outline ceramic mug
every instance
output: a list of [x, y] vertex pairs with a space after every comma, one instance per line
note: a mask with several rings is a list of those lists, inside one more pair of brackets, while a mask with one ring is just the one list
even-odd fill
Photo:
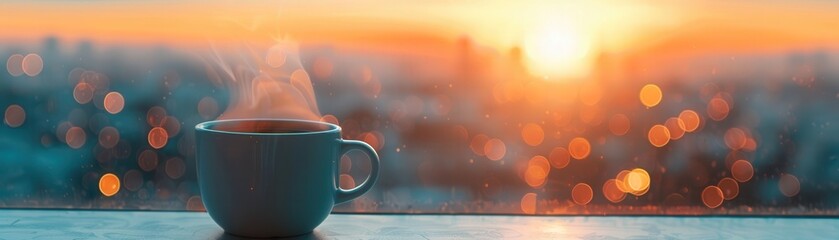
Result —
[[[340, 127], [333, 124], [311, 121], [283, 119], [239, 119], [211, 121], [196, 125], [196, 161], [199, 186], [203, 203], [211, 218], [228, 233], [248, 237], [282, 237], [306, 234], [322, 223], [331, 211], [334, 205], [354, 199], [368, 191], [377, 179], [380, 160], [374, 149], [365, 142], [341, 139]], [[340, 157], [351, 150], [360, 150], [366, 153], [371, 161], [371, 174], [368, 179], [353, 189], [345, 190], [338, 187]]]

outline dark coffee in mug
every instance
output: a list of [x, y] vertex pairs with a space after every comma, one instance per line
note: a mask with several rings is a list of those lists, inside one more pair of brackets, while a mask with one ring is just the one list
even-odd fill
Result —
[[[334, 205], [354, 199], [371, 189], [378, 175], [378, 155], [366, 142], [341, 139], [340, 127], [333, 124], [312, 121], [279, 119], [214, 120], [196, 125], [196, 151], [199, 185], [203, 202], [211, 218], [229, 234], [253, 237], [279, 237], [294, 236], [308, 233], [325, 220]], [[360, 150], [371, 156], [371, 175], [367, 180], [353, 189], [345, 190], [338, 187], [340, 156], [351, 150]]]

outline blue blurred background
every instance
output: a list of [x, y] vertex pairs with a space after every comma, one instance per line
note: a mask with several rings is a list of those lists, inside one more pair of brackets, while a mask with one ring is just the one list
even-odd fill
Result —
[[[0, 71], [0, 109], [5, 110], [0, 131], [0, 207], [182, 210], [203, 211], [196, 180], [193, 125], [220, 117], [235, 96], [235, 90], [209, 73], [219, 66], [207, 65], [208, 39], [272, 39], [263, 30], [298, 39], [300, 63], [311, 82], [323, 121], [340, 124], [345, 138], [363, 140], [374, 146], [382, 158], [382, 176], [373, 191], [335, 210], [345, 212], [553, 214], [639, 214], [836, 215], [839, 208], [839, 113], [839, 59], [835, 34], [815, 34], [827, 31], [832, 5], [777, 3], [761, 6], [769, 12], [744, 23], [721, 26], [719, 22], [736, 23], [739, 18], [679, 11], [676, 18], [665, 13], [674, 6], [639, 3], [612, 7], [542, 3], [514, 4], [513, 9], [547, 8], [557, 12], [605, 10], [607, 16], [638, 16], [653, 12], [652, 20], [671, 19], [673, 26], [630, 21], [626, 26], [646, 31], [617, 44], [603, 39], [624, 34], [617, 22], [546, 20], [549, 29], [517, 37], [496, 37], [484, 30], [470, 30], [484, 19], [507, 15], [437, 1], [422, 10], [430, 19], [400, 18], [398, 13], [421, 3], [386, 4], [358, 3], [339, 16], [327, 13], [341, 4], [327, 8], [301, 3], [283, 5], [264, 2], [242, 5], [220, 1], [207, 4], [184, 18], [151, 9], [189, 9], [188, 4], [59, 2], [13, 2], [0, 5], [6, 13], [0, 56], [6, 71]], [[363, 154], [353, 153], [341, 159], [341, 186], [348, 189], [363, 181], [370, 168]], [[176, 21], [215, 13], [229, 7], [232, 17], [253, 35], [229, 35], [212, 24]], [[68, 22], [38, 22], [33, 19], [62, 7], [70, 8]], [[702, 5], [702, 9], [743, 12], [758, 3]], [[250, 10], [281, 8], [280, 18], [252, 18]], [[781, 19], [785, 16], [805, 16], [783, 26], [759, 19]], [[531, 21], [500, 26], [504, 30], [525, 29]], [[85, 27], [118, 12], [128, 15]], [[159, 16], [145, 23], [130, 16]], [[452, 27], [438, 22], [454, 18]], [[189, 35], [209, 26], [206, 34]], [[172, 20], [172, 26], [155, 25]], [[556, 57], [559, 53], [581, 57]]]

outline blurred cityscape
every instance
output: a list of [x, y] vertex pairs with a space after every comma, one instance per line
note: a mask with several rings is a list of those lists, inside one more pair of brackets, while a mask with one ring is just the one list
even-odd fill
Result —
[[[448, 48], [434, 53], [346, 50], [327, 44], [301, 44], [300, 59], [312, 82], [323, 121], [341, 124], [345, 138], [367, 141], [382, 157], [381, 177], [373, 190], [350, 203], [337, 206], [336, 212], [546, 214], [749, 214], [835, 215], [839, 209], [839, 118], [839, 65], [836, 54], [827, 50], [797, 51], [766, 55], [710, 54], [677, 62], [600, 53], [595, 56], [592, 76], [583, 80], [559, 81], [527, 73], [520, 47], [502, 50], [482, 46], [463, 36]], [[192, 53], [165, 46], [98, 45], [91, 42], [65, 42], [53, 36], [33, 45], [6, 45], [0, 49], [7, 71], [0, 71], [0, 106], [5, 110], [0, 128], [0, 208], [93, 208], [110, 209], [203, 210], [196, 182], [193, 125], [217, 118], [227, 107], [231, 90], [208, 79], [206, 66]], [[370, 172], [365, 155], [352, 153], [341, 160], [341, 187], [350, 189]]]

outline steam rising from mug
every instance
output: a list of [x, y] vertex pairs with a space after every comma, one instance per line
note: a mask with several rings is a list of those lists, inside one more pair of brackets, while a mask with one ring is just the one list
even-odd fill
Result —
[[217, 119], [276, 118], [319, 120], [321, 116], [318, 108], [312, 83], [299, 58], [298, 45], [293, 41], [286, 39], [275, 39], [267, 43], [251, 42], [239, 42], [221, 45], [215, 43], [211, 44], [212, 53], [210, 57], [205, 58], [209, 77], [217, 84], [226, 86], [230, 91], [230, 99], [226, 109]]

